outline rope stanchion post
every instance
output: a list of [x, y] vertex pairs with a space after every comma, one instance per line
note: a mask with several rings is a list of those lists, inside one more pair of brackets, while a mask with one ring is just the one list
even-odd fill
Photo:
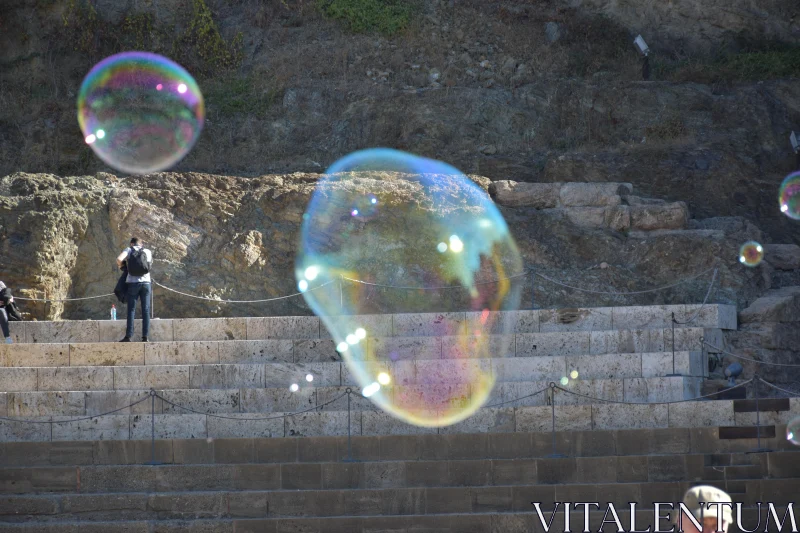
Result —
[[556, 440], [555, 417], [555, 394], [557, 389], [555, 383], [551, 381], [550, 386], [551, 397], [550, 398], [551, 402], [552, 424], [552, 453], [547, 456], [549, 458], [565, 458], [566, 456], [562, 454], [557, 453], [556, 448]]
[[160, 463], [156, 463], [155, 440], [155, 405], [156, 393], [154, 389], [150, 389], [149, 394], [151, 398], [151, 462], [149, 463], [152, 467]]
[[671, 322], [672, 338], [671, 342], [672, 346], [672, 372], [664, 377], [682, 377], [682, 374], [676, 373], [675, 364], [675, 327], [676, 321], [674, 311], [671, 314]]
[[348, 439], [347, 441], [348, 451], [347, 458], [342, 462], [350, 463], [355, 461], [352, 456], [352, 450], [351, 427], [351, 400], [352, 390], [349, 386], [346, 390], [347, 400], [347, 435]]
[[530, 270], [531, 278], [531, 310], [536, 310], [535, 297], [535, 287], [536, 275], [535, 271], [532, 266]]
[[761, 379], [757, 374], [753, 377], [752, 384], [753, 382], [755, 400], [756, 408], [756, 424], [757, 444], [757, 448], [747, 453], [765, 453], [773, 451], [766, 448], [762, 448], [761, 443], [760, 418], [759, 399], [759, 395], [758, 384]]

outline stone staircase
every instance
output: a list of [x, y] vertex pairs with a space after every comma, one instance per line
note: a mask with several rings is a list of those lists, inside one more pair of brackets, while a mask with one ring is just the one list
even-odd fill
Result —
[[[785, 424], [800, 412], [798, 399], [776, 400], [775, 411], [761, 412], [761, 445], [776, 452], [746, 455], [757, 447], [748, 400], [696, 400], [708, 371], [707, 351], [701, 349], [701, 338], [722, 347], [722, 331], [737, 329], [735, 308], [721, 304], [519, 311], [509, 315], [514, 332], [487, 332], [498, 347], [484, 363], [498, 381], [485, 407], [463, 422], [439, 429], [414, 427], [385, 414], [358, 393], [357, 384], [318, 317], [297, 317], [153, 320], [149, 343], [114, 343], [123, 336], [124, 321], [12, 322], [14, 344], [0, 347], [0, 432], [0, 531], [251, 532], [524, 532], [541, 530], [532, 500], [551, 510], [555, 501], [613, 501], [624, 523], [629, 501], [638, 501], [644, 524], [652, 522], [652, 501], [679, 501], [688, 486], [704, 481], [726, 488], [752, 518], [758, 500], [785, 505], [800, 489], [798, 459], [782, 436]], [[402, 387], [423, 388], [418, 379], [464, 356], [465, 338], [480, 333], [480, 313], [359, 316], [377, 353], [403, 354], [387, 368]], [[530, 397], [575, 369], [580, 376], [563, 388], [591, 398], [550, 390]], [[691, 400], [670, 404], [638, 405], [607, 403], [590, 398], [643, 403]], [[696, 317], [689, 325], [672, 325], [673, 312], [677, 322]], [[114, 412], [104, 416], [66, 423], [62, 421]], [[465, 387], [456, 381], [441, 386]]]

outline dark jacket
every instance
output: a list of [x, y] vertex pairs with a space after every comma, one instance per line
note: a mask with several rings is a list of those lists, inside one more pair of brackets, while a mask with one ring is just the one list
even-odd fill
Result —
[[20, 312], [15, 303], [10, 301], [13, 295], [8, 287], [4, 287], [0, 292], [0, 306], [4, 307], [6, 311], [9, 321], [21, 321], [22, 319]]
[[117, 283], [114, 290], [114, 293], [120, 303], [126, 303], [127, 286], [126, 281], [128, 273], [127, 266], [123, 263], [122, 269], [122, 274]]

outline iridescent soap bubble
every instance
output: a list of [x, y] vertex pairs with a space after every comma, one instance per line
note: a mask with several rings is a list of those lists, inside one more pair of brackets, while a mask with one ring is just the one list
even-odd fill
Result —
[[782, 213], [791, 218], [796, 220], [800, 220], [800, 172], [794, 172], [786, 177], [782, 183], [779, 192], [779, 206]]
[[[513, 328], [514, 314], [497, 312], [518, 310], [523, 278], [508, 279], [523, 272], [522, 260], [502, 216], [485, 191], [459, 171], [448, 164], [389, 149], [371, 149], [352, 154], [334, 163], [319, 181], [304, 216], [296, 265], [296, 279], [307, 288], [302, 296], [327, 327], [360, 392], [385, 411], [412, 424], [428, 427], [446, 426], [468, 418], [487, 401], [496, 379], [488, 358], [505, 356]], [[439, 354], [397, 340], [417, 322], [426, 330], [422, 335], [446, 335]], [[395, 316], [394, 339], [374, 314], [431, 312], [403, 321]], [[443, 311], [467, 311], [466, 322], [455, 315], [443, 315]]]
[[754, 241], [748, 241], [740, 247], [739, 256], [739, 262], [749, 267], [754, 267], [761, 263], [764, 254], [764, 250], [762, 245]]
[[78, 97], [78, 119], [85, 141], [104, 162], [115, 169], [132, 174], [144, 174], [168, 169], [182, 159], [191, 149], [199, 138], [203, 126], [205, 110], [203, 98], [197, 83], [187, 71], [173, 61], [155, 54], [142, 52], [126, 52], [108, 57], [96, 65], [83, 80]]
[[800, 445], [800, 417], [796, 417], [787, 424], [787, 440], [795, 445]]

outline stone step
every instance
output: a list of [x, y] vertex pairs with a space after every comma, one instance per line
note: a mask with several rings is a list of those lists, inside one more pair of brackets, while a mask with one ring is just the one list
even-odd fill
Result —
[[[294, 383], [306, 386], [355, 386], [359, 384], [349, 364], [341, 362], [317, 363], [267, 363], [111, 366], [84, 366], [0, 367], [0, 390], [11, 392], [163, 389], [199, 388], [204, 389], [269, 387], [287, 388]], [[560, 380], [565, 376], [578, 383], [584, 379], [631, 379], [664, 377], [673, 371], [673, 354], [663, 352], [651, 354], [617, 354], [606, 356], [551, 356], [508, 358], [438, 360], [434, 359], [407, 360], [385, 363], [364, 363], [361, 368], [376, 379], [379, 373], [387, 373], [395, 385], [462, 383], [465, 376], [480, 372], [493, 376], [496, 382], [543, 381]], [[675, 370], [695, 379], [703, 378], [705, 356], [698, 352], [675, 352]], [[699, 396], [699, 388], [697, 393], [687, 397]], [[309, 374], [313, 382], [307, 382]]]
[[[282, 317], [267, 317], [159, 319], [151, 321], [150, 341], [301, 339], [330, 339], [325, 323], [340, 333], [363, 326], [370, 335], [378, 337], [439, 336], [466, 334], [477, 330], [489, 333], [521, 333], [618, 330], [616, 329], [658, 329], [671, 328], [673, 312], [677, 321], [684, 322], [695, 317], [689, 326], [714, 329], [737, 329], [736, 306], [718, 304], [700, 305], [692, 304], [593, 308], [573, 308], [553, 310], [531, 310], [495, 313], [469, 312], [350, 316], [342, 317], [326, 317], [322, 321], [316, 316]], [[17, 343], [61, 343], [112, 342], [123, 338], [125, 327], [125, 320], [25, 322], [12, 323], [12, 336]], [[141, 323], [137, 320], [136, 333], [141, 335]]]
[[[117, 414], [188, 413], [187, 409], [202, 413], [287, 413], [303, 411], [315, 407], [327, 410], [347, 410], [347, 386], [310, 387], [300, 374], [297, 383], [304, 385], [295, 392], [286, 387], [197, 389], [157, 389], [159, 396], [152, 402], [147, 400], [151, 390], [138, 389], [126, 390], [12, 392], [0, 394], [0, 416], [23, 417], [72, 417], [101, 415], [113, 411]], [[570, 382], [565, 388], [581, 395], [610, 400], [647, 403], [690, 399], [698, 397], [701, 379], [685, 377], [656, 377], [652, 378], [600, 379], [588, 378]], [[550, 380], [536, 381], [499, 382], [492, 390], [484, 406], [493, 407], [507, 406], [512, 407], [550, 405], [553, 396], [549, 388]], [[383, 388], [384, 394], [392, 398], [397, 392], [434, 395], [441, 390], [441, 398], [450, 398], [457, 393], [466, 401], [474, 391], [470, 385], [453, 384], [449, 385], [405, 385]], [[357, 386], [351, 385], [351, 410], [379, 410], [375, 403], [361, 395]], [[556, 405], [591, 404], [591, 399], [556, 391], [554, 400]], [[531, 396], [536, 391], [547, 391]]]
[[[354, 490], [431, 487], [460, 487], [550, 485], [561, 487], [590, 484], [621, 484], [630, 489], [636, 484], [678, 482], [723, 481], [703, 476], [704, 455], [610, 456], [569, 458], [374, 461], [362, 462], [309, 462], [259, 463], [247, 462], [253, 453], [242, 447], [243, 443], [225, 442], [218, 452], [235, 462], [204, 465], [126, 465], [59, 467], [0, 467], [4, 482], [0, 483], [0, 491], [5, 494], [54, 493], [77, 491], [84, 494], [91, 493], [262, 490]], [[798, 470], [769, 469], [772, 457], [766, 456], [761, 466], [751, 465], [752, 469], [759, 468], [760, 475], [754, 476], [753, 471], [731, 472], [728, 480], [757, 480], [770, 473], [772, 479], [798, 479], [794, 476], [780, 477]], [[778, 455], [774, 462], [797, 461], [797, 452], [770, 452]]]
[[[546, 533], [536, 512], [495, 512], [488, 505], [486, 510], [479, 512], [413, 515], [379, 515], [314, 518], [259, 518], [179, 520], [125, 521], [120, 520], [111, 522], [63, 521], [48, 523], [3, 523], [3, 532], [16, 533], [252, 533], [275, 533], [292, 532], [315, 533], [373, 533], [380, 532], [403, 533], [407, 532], [418, 533]], [[768, 510], [751, 507], [744, 507], [742, 513], [743, 528], [751, 531], [759, 524], [766, 524]], [[657, 528], [653, 510], [637, 507], [634, 529], [651, 531]], [[601, 526], [607, 508], [601, 506], [601, 511], [593, 511], [589, 513], [591, 531], [615, 532], [619, 528], [614, 522]], [[557, 513], [548, 531], [566, 531], [564, 513]], [[631, 524], [629, 507], [616, 510], [623, 528], [626, 532]], [[570, 513], [571, 528], [583, 527], [583, 511]], [[728, 529], [728, 533], [743, 533], [735, 523]], [[782, 518], [787, 507], [776, 506], [776, 510]], [[659, 524], [668, 531], [671, 526], [664, 521]], [[549, 521], [549, 512], [544, 519]]]
[[[489, 355], [503, 357], [567, 356], [665, 352], [680, 351], [701, 351], [701, 338], [715, 346], [722, 346], [722, 330], [703, 328], [668, 328], [573, 332], [532, 333], [509, 335], [423, 337], [371, 337], [365, 340], [366, 350], [381, 359], [422, 359], [467, 358]], [[297, 362], [333, 361], [342, 359], [332, 340], [268, 340], [241, 341], [183, 341], [140, 343], [48, 343], [0, 345], [0, 366], [62, 366], [93, 365], [106, 366], [178, 363], [198, 363], [265, 362], [274, 361]], [[485, 354], [477, 351], [482, 344]]]
[[[155, 437], [159, 439], [191, 438], [245, 438], [299, 436], [342, 436], [348, 434], [348, 420], [351, 435], [406, 435], [411, 434], [548, 432], [552, 429], [551, 407], [547, 406], [481, 408], [464, 421], [442, 428], [413, 426], [382, 411], [372, 410], [315, 410], [304, 413], [265, 413], [261, 414], [233, 413], [223, 415], [187, 414], [155, 414], [155, 420], [148, 414], [120, 415], [116, 414], [79, 421], [62, 422], [58, 417], [25, 417], [24, 422], [13, 418], [0, 420], [0, 441], [28, 441], [115, 440], [144, 439], [151, 436], [151, 424], [155, 423]], [[601, 403], [555, 406], [555, 429], [571, 431], [602, 429], [673, 428], [716, 426], [728, 428], [750, 428], [748, 420], [738, 427], [731, 400], [635, 405], [631, 404]], [[779, 413], [784, 424], [800, 413], [799, 399], [793, 399], [793, 411]], [[762, 431], [762, 442], [776, 437], [775, 425], [764, 427], [771, 432]], [[743, 437], [750, 443], [755, 441], [755, 434]], [[720, 441], [725, 440], [720, 427], [718, 437]]]
[[[307, 463], [339, 462], [352, 458], [360, 463], [393, 461], [545, 459], [558, 462], [559, 471], [577, 472], [581, 458], [617, 457], [616, 473], [631, 476], [632, 480], [643, 480], [648, 473], [648, 456], [671, 457], [679, 462], [688, 460], [695, 477], [699, 469], [711, 464], [734, 465], [743, 456], [774, 478], [800, 477], [799, 451], [784, 438], [768, 440], [766, 444], [777, 452], [745, 454], [750, 448], [748, 442], [718, 440], [716, 427], [570, 431], [555, 432], [556, 451], [568, 457], [552, 460], [553, 440], [550, 432], [535, 432], [462, 434], [458, 433], [391, 436], [311, 437], [224, 439], [158, 439], [153, 446], [151, 440], [36, 442], [0, 442], [0, 466], [23, 467], [150, 464], [155, 451], [155, 462], [166, 464]], [[702, 458], [702, 465], [695, 459], [684, 459], [690, 455]]]
[[[0, 502], [0, 523], [32, 521], [103, 521], [241, 518], [320, 518], [382, 515], [388, 517], [466, 513], [519, 512], [534, 511], [533, 502], [539, 503], [541, 510], [551, 514], [557, 502], [602, 502], [598, 507], [604, 508], [610, 504], [620, 511], [630, 510], [630, 502], [636, 502], [639, 510], [654, 509], [654, 502], [680, 502], [684, 493], [692, 486], [691, 482], [542, 485], [533, 484], [481, 486], [426, 486], [394, 488], [314, 490], [308, 489], [263, 490], [273, 482], [258, 478], [259, 473], [269, 475], [257, 469], [252, 472], [217, 472], [210, 474], [233, 476], [233, 481], [225, 483], [238, 487], [229, 491], [195, 489], [189, 476], [176, 483], [185, 487], [176, 492], [157, 490], [160, 480], [150, 481], [140, 480], [138, 491], [124, 491], [38, 496], [6, 496]], [[800, 478], [779, 480], [763, 480], [731, 495], [733, 502], [748, 505], [744, 500], [764, 497], [776, 507], [787, 506], [800, 488]], [[197, 479], [199, 487], [208, 486], [210, 479]], [[88, 482], [92, 484], [91, 472], [87, 472]], [[209, 475], [197, 471], [194, 475]]]

